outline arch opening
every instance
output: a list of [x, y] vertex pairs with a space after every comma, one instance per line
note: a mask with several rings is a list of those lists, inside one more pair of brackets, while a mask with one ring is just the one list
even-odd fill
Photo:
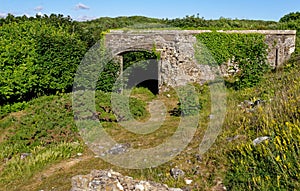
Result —
[[153, 52], [142, 50], [136, 50], [132, 51], [121, 52], [118, 56], [122, 57], [121, 67], [122, 73], [126, 71], [123, 75], [124, 84], [126, 84], [126, 89], [130, 89], [136, 87], [143, 87], [149, 89], [156, 96], [159, 92], [159, 63], [158, 56]]

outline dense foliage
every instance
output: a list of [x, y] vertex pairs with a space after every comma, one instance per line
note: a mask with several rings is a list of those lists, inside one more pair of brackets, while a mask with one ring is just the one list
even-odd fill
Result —
[[1, 105], [18, 101], [29, 100], [40, 95], [53, 94], [70, 90], [72, 86], [74, 76], [76, 69], [87, 49], [87, 44], [81, 40], [78, 34], [71, 32], [71, 25], [57, 22], [57, 19], [52, 23], [47, 19], [37, 19], [33, 20], [24, 20], [13, 21], [6, 23], [2, 23], [0, 30], [0, 99]]
[[164, 20], [165, 23], [170, 26], [174, 27], [185, 28], [189, 29], [190, 28], [214, 29], [239, 29], [237, 28], [244, 29], [267, 29], [271, 27], [276, 25], [276, 22], [274, 21], [251, 20], [247, 20], [233, 19], [221, 17], [220, 19], [216, 20], [207, 20], [202, 17], [201, 17], [193, 15], [191, 16], [187, 16], [183, 18], [169, 19]]
[[[86, 101], [90, 95], [84, 92], [78, 91], [76, 96], [73, 101], [73, 107], [75, 108], [74, 113], [76, 120], [93, 120], [97, 119], [102, 122], [109, 122], [126, 121], [133, 118], [137, 119], [145, 117], [147, 113], [146, 110], [146, 104], [143, 102], [134, 98], [129, 99], [125, 96], [117, 93], [105, 93], [101, 91], [96, 91], [95, 99], [95, 103], [90, 101]], [[96, 109], [96, 113], [90, 109], [95, 104]], [[131, 112], [126, 112], [128, 108]], [[129, 104], [129, 108], [128, 107]]]

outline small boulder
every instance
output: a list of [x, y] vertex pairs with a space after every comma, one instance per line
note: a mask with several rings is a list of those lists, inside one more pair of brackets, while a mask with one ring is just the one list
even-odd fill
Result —
[[130, 146], [130, 144], [115, 144], [117, 145], [113, 146], [110, 150], [106, 151], [110, 154], [116, 155], [121, 154], [127, 152], [127, 150]]
[[21, 159], [23, 160], [24, 159], [31, 155], [31, 153], [21, 153], [20, 158]]
[[264, 137], [259, 137], [253, 140], [253, 142], [254, 146], [255, 146], [265, 141], [270, 139], [270, 137], [266, 136], [262, 136]]
[[184, 177], [185, 174], [184, 171], [176, 167], [174, 169], [173, 167], [170, 171], [171, 176], [175, 179], [177, 179], [181, 177]]

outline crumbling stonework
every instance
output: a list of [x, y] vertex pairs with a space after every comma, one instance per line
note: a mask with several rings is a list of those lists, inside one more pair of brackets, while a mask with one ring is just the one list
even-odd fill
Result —
[[[234, 71], [225, 71], [217, 68], [211, 69], [208, 65], [198, 64], [195, 58], [195, 46], [197, 46], [196, 34], [207, 32], [212, 32], [208, 30], [127, 30], [113, 30], [105, 36], [105, 47], [110, 50], [113, 56], [121, 55], [123, 53], [133, 51], [152, 51], [154, 50], [160, 54], [160, 60], [158, 66], [158, 81], [160, 92], [164, 86], [170, 86], [174, 87], [183, 85], [189, 82], [193, 82], [202, 83], [215, 78], [217, 72], [221, 72], [221, 76]], [[230, 31], [219, 31], [217, 32], [236, 33], [258, 33], [266, 35], [266, 44], [269, 46], [267, 59], [271, 66], [278, 67], [288, 60], [295, 49], [296, 31], [288, 30], [234, 30]]]

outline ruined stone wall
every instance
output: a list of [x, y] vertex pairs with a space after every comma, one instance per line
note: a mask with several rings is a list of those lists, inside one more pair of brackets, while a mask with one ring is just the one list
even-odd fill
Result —
[[[195, 35], [196, 34], [207, 32], [212, 32], [207, 30], [131, 30], [127, 31], [119, 30], [113, 30], [105, 36], [105, 45], [112, 53], [115, 56], [125, 52], [132, 51], [146, 50], [151, 51], [154, 49], [160, 53], [161, 57], [158, 68], [159, 74], [159, 79], [158, 79], [160, 88], [167, 86], [177, 86], [192, 82], [202, 83], [215, 77], [214, 73], [209, 66], [198, 64], [195, 58], [195, 52], [194, 48], [197, 41]], [[260, 33], [266, 35], [266, 43], [268, 46], [268, 54], [267, 58], [269, 63], [274, 67], [277, 67], [284, 63], [291, 55], [295, 51], [296, 31], [291, 31], [247, 30], [233, 30], [231, 31], [219, 31], [217, 32], [236, 33]]]

